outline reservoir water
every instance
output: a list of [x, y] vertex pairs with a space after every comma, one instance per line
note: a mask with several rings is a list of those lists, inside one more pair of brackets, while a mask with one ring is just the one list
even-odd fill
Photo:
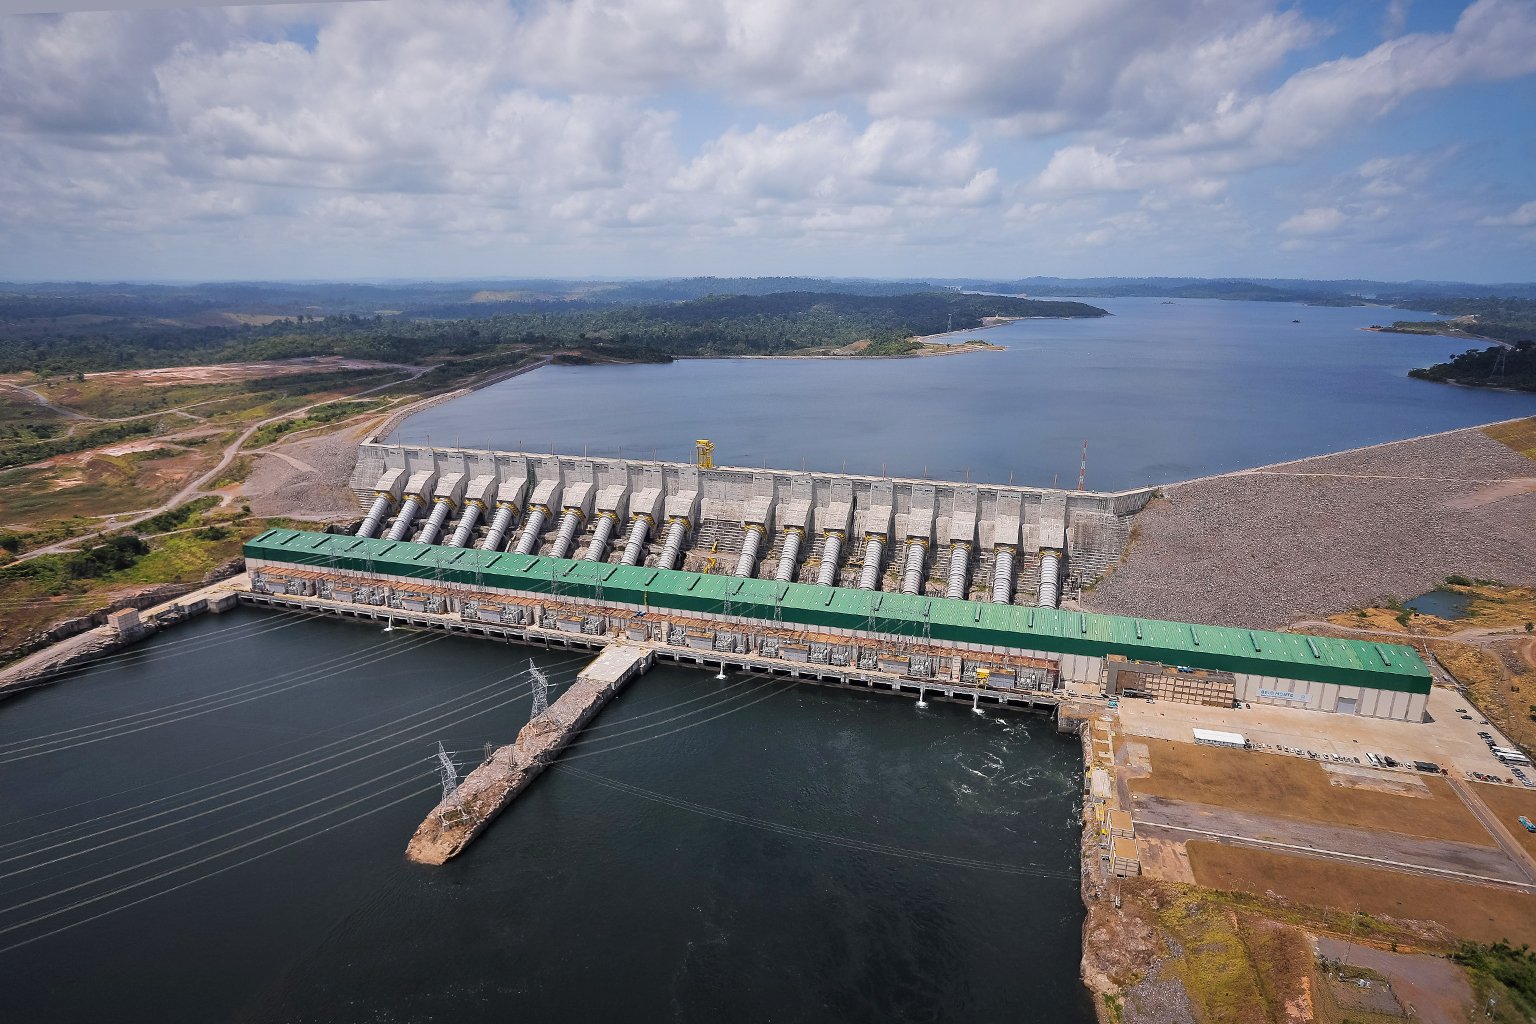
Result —
[[1470, 389], [1413, 380], [1405, 373], [1475, 346], [1464, 340], [1364, 331], [1363, 326], [1421, 314], [1371, 307], [1312, 307], [1286, 303], [1131, 298], [1091, 300], [1114, 316], [1080, 320], [1029, 320], [974, 333], [1008, 350], [919, 359], [782, 359], [684, 360], [672, 364], [544, 368], [412, 416], [392, 440], [451, 445], [689, 461], [695, 437], [715, 440], [719, 464], [797, 468], [1001, 482], [1075, 485], [1083, 441], [1089, 441], [1089, 487], [1111, 490], [1167, 482], [1536, 413], [1536, 395]]
[[[526, 648], [249, 610], [197, 620], [59, 684], [0, 702], [0, 979], [8, 1020], [149, 1022], [188, 1021], [1091, 1021], [1091, 1010], [1076, 978], [1083, 913], [1077, 891], [1078, 746], [1043, 720], [991, 715], [755, 678], [660, 668], [632, 684], [561, 759], [463, 857], [437, 870], [406, 864], [403, 844], [439, 795], [432, 760], [439, 740], [465, 765], [478, 760], [485, 742], [508, 742], [529, 715]], [[581, 658], [535, 653], [558, 685], [573, 679]]]

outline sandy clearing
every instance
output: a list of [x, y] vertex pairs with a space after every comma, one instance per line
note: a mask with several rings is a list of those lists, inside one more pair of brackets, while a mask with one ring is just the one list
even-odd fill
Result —
[[1425, 796], [1384, 792], [1334, 785], [1332, 777], [1315, 761], [1245, 750], [1228, 750], [1153, 738], [1145, 739], [1152, 756], [1152, 774], [1131, 782], [1136, 797], [1155, 797], [1325, 825], [1374, 829], [1408, 836], [1455, 841], [1490, 847], [1496, 843], [1451, 789], [1441, 778], [1425, 778]]
[[379, 361], [327, 356], [283, 360], [161, 368], [125, 371], [109, 371], [87, 374], [88, 379], [103, 379], [116, 383], [155, 387], [197, 384], [220, 383], [294, 374], [333, 372], [348, 370], [379, 370], [394, 369], [415, 371], [421, 368]]
[[153, 451], [170, 447], [158, 440], [143, 440], [145, 441], [127, 442], [95, 449], [100, 454], [116, 456]]

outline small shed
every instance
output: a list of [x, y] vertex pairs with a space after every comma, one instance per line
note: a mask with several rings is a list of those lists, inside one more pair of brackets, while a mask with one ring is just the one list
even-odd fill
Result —
[[1122, 877], [1140, 874], [1139, 856], [1135, 839], [1117, 837], [1112, 840], [1111, 854], [1112, 868], [1115, 875]]

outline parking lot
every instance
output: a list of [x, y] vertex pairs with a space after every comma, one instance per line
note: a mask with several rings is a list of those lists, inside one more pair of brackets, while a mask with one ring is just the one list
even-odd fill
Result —
[[[1436, 686], [1428, 701], [1429, 722], [1413, 723], [1334, 714], [1264, 705], [1227, 709], [1128, 698], [1121, 701], [1118, 713], [1126, 734], [1191, 742], [1193, 727], [1241, 732], [1255, 747], [1276, 753], [1301, 752], [1296, 756], [1309, 757], [1309, 751], [1328, 761], [1331, 754], [1347, 763], [1371, 767], [1367, 754], [1387, 755], [1411, 769], [1413, 761], [1428, 761], [1464, 778], [1479, 773], [1520, 786], [1513, 772], [1494, 758], [1478, 732], [1489, 732], [1500, 745], [1511, 745], [1494, 725], [1486, 723], [1455, 689]], [[1536, 782], [1536, 775], [1526, 768], [1525, 774]]]

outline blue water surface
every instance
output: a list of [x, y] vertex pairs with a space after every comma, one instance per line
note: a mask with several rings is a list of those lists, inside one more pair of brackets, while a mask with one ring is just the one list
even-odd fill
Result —
[[1115, 314], [1105, 318], [1023, 321], [974, 334], [1008, 349], [931, 358], [682, 360], [669, 365], [546, 367], [408, 418], [393, 437], [398, 441], [687, 461], [695, 438], [714, 439], [717, 463], [1004, 482], [1075, 485], [1083, 442], [1089, 442], [1088, 486], [1113, 489], [1161, 483], [1536, 413], [1536, 395], [1456, 387], [1410, 379], [1406, 372], [1473, 347], [1464, 340], [1365, 331], [1368, 325], [1431, 315], [1374, 307], [1329, 308], [1283, 303], [1128, 298], [1091, 301]]

